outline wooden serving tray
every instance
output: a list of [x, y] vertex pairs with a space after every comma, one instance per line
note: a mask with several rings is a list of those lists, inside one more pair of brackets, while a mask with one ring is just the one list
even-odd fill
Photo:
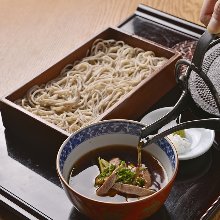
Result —
[[[176, 61], [180, 58], [180, 54], [169, 48], [149, 40], [141, 38], [117, 28], [107, 28], [107, 29], [93, 37], [66, 57], [38, 76], [5, 97], [1, 101], [1, 109], [3, 122], [4, 126], [12, 132], [16, 136], [26, 142], [33, 143], [42, 149], [47, 148], [53, 148], [54, 152], [57, 152], [62, 142], [70, 135], [69, 133], [24, 109], [18, 105], [15, 104], [14, 101], [24, 96], [30, 88], [36, 85], [42, 85], [57, 77], [65, 66], [86, 57], [87, 52], [92, 46], [93, 42], [97, 39], [114, 39], [118, 41], [122, 40], [127, 44], [133, 47], [141, 48], [146, 51], [154, 51], [157, 56], [166, 57], [168, 60], [163, 66], [154, 71], [150, 77], [145, 79], [124, 96], [116, 103], [102, 114], [95, 119], [95, 121], [114, 118], [132, 119], [136, 120], [148, 109], [159, 100], [159, 98], [175, 86], [174, 68]], [[136, 106], [131, 108], [130, 106]]]
[[[48, 219], [67, 220], [71, 219], [78, 220], [88, 220], [75, 209], [69, 201], [61, 187], [56, 171], [54, 158], [55, 158], [57, 151], [50, 145], [44, 148], [38, 145], [38, 142], [30, 142], [23, 139], [19, 139], [14, 131], [4, 127], [0, 119], [0, 188], [1, 204], [11, 211], [25, 219]], [[220, 194], [220, 177], [219, 173], [220, 161], [220, 154], [219, 145], [216, 144], [217, 148], [213, 147], [206, 153], [196, 159], [185, 161], [181, 161], [177, 177], [170, 194], [164, 205], [150, 220], [159, 220], [182, 219], [186, 220], [199, 219], [210, 219], [220, 206], [219, 196]], [[175, 44], [185, 40], [197, 40], [203, 32], [204, 28], [145, 6], [140, 5], [134, 15], [129, 18], [118, 27], [129, 35], [138, 35], [138, 38], [145, 38], [168, 47], [173, 47]], [[162, 106], [171, 106], [176, 102], [179, 97], [180, 93], [179, 89], [175, 87], [164, 95], [160, 95], [156, 103], [152, 103], [141, 113], [134, 117], [141, 118], [145, 113]], [[12, 101], [21, 95], [30, 85], [18, 91], [20, 92], [5, 98]], [[32, 129], [34, 119], [26, 122], [31, 130]], [[48, 136], [47, 126], [45, 126], [42, 138]], [[17, 114], [13, 106], [6, 109]], [[55, 141], [60, 141], [60, 136], [56, 137], [56, 132], [51, 136], [58, 139]], [[192, 116], [186, 112], [185, 119], [189, 119]], [[42, 129], [42, 126], [35, 124], [36, 129], [38, 125], [38, 130]], [[220, 140], [220, 135], [216, 133], [216, 138]], [[62, 138], [69, 134], [64, 133]]]

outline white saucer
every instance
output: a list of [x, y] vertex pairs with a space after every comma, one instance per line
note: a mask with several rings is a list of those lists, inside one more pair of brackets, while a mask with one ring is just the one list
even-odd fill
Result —
[[191, 143], [190, 148], [190, 150], [182, 154], [178, 154], [179, 161], [180, 160], [187, 160], [195, 158], [200, 156], [209, 150], [213, 143], [215, 135], [215, 132], [212, 130], [200, 128], [192, 128], [190, 129], [185, 129], [186, 139]]
[[[149, 125], [153, 123], [164, 116], [174, 108], [172, 107], [162, 107], [164, 108], [160, 108], [150, 112], [143, 117], [140, 122], [143, 123], [147, 125]], [[162, 130], [167, 130], [167, 129], [176, 125], [177, 125], [177, 121], [180, 121], [181, 115], [178, 118], [178, 119], [172, 121], [166, 125], [162, 127], [159, 131], [160, 132], [164, 131]]]
[[[200, 156], [209, 150], [213, 143], [215, 135], [215, 132], [212, 130], [201, 128], [192, 128], [190, 129], [185, 129], [186, 139], [191, 143], [189, 151], [186, 152], [181, 154], [178, 153], [178, 156], [179, 160], [187, 160], [195, 158]], [[172, 110], [173, 107], [167, 107], [163, 108], [157, 109], [149, 113], [142, 118], [140, 122], [149, 125], [165, 115], [167, 113]], [[159, 132], [160, 132], [169, 128], [176, 125], [176, 121], [171, 121], [171, 122], [160, 129]]]

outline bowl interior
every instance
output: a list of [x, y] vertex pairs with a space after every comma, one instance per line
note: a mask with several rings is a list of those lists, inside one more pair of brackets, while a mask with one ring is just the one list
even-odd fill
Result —
[[[105, 121], [94, 124], [82, 129], [75, 133], [66, 140], [61, 147], [57, 157], [58, 163], [58, 170], [68, 185], [68, 179], [74, 163], [81, 157], [85, 154], [92, 150], [105, 147], [111, 145], [123, 145], [130, 146], [136, 148], [139, 138], [140, 130], [144, 125], [140, 123], [136, 122], [123, 120], [124, 121], [109, 120], [111, 121]], [[166, 139], [162, 139], [142, 149], [145, 151], [147, 151], [152, 154], [155, 158], [159, 160], [167, 175], [167, 183], [171, 180], [176, 170], [177, 166], [177, 156], [173, 146]]]

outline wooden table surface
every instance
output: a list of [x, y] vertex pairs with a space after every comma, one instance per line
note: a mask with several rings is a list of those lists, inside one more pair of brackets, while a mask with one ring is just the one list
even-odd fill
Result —
[[[0, 74], [1, 78], [0, 83], [0, 96], [3, 96], [34, 77], [51, 66], [71, 52], [80, 44], [98, 32], [109, 26], [115, 27], [129, 16], [133, 14], [139, 4], [142, 3], [184, 19], [200, 24], [199, 19], [200, 8], [203, 0], [123, 0], [31, 0], [0, 0]], [[18, 219], [18, 218], [4, 210], [0, 206], [0, 219]], [[220, 218], [220, 214], [216, 219]]]
[[122, 21], [132, 14], [133, 14], [139, 3], [143, 3], [163, 11], [173, 14], [177, 16], [194, 22], [199, 24], [199, 16], [202, 0], [109, 0], [18, 0], [0, 0], [0, 74], [1, 78], [0, 83], [0, 96], [7, 94], [19, 86], [28, 81], [73, 51], [75, 47], [102, 30], [109, 26], [116, 26]]

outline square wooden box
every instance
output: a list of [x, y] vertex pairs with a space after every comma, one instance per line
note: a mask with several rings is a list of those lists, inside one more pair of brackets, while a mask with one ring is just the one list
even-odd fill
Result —
[[[170, 49], [153, 42], [128, 34], [117, 28], [108, 28], [94, 37], [74, 51], [66, 57], [41, 74], [2, 99], [0, 104], [3, 123], [6, 129], [18, 138], [26, 142], [30, 143], [30, 147], [41, 149], [45, 150], [52, 147], [56, 153], [62, 143], [70, 134], [56, 126], [27, 111], [14, 103], [14, 101], [24, 96], [29, 89], [35, 85], [39, 85], [46, 83], [60, 74], [60, 72], [67, 64], [72, 63], [76, 60], [80, 60], [85, 57], [87, 52], [91, 47], [94, 40], [99, 38], [121, 40], [131, 46], [154, 51], [157, 56], [163, 56], [169, 59], [164, 66], [153, 73], [151, 77], [143, 81], [121, 99], [113, 106], [96, 119], [96, 121], [106, 119], [118, 118], [138, 120], [147, 110], [172, 88], [175, 86], [174, 69], [176, 61], [180, 58], [180, 54], [176, 53]], [[48, 152], [52, 153], [51, 149]]]

